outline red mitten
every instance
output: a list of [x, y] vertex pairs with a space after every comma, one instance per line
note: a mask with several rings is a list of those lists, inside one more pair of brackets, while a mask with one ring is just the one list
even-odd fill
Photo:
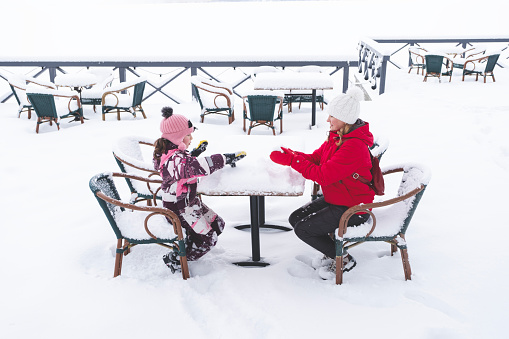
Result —
[[284, 153], [289, 154], [294, 154], [294, 151], [288, 148], [282, 147], [280, 148], [282, 149]]
[[274, 162], [281, 165], [290, 166], [292, 162], [293, 158], [294, 155], [290, 153], [283, 153], [279, 151], [273, 151], [270, 155], [270, 159]]

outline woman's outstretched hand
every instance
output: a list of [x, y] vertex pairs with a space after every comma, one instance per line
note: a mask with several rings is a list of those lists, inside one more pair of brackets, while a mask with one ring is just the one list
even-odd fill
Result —
[[270, 159], [274, 162], [278, 164], [286, 166], [290, 166], [293, 160], [294, 156], [294, 152], [290, 149], [282, 147], [280, 148], [284, 151], [283, 152], [279, 151], [273, 151], [270, 155]]

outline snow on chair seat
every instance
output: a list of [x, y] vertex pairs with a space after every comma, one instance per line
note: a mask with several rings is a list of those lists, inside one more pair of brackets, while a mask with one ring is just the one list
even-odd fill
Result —
[[[136, 136], [127, 136], [117, 139], [113, 146], [113, 154], [119, 167], [122, 172], [155, 179], [159, 179], [159, 172], [154, 169], [153, 163], [145, 160], [143, 156], [142, 145], [147, 146], [152, 154], [155, 139], [146, 137]], [[160, 184], [155, 185], [137, 180], [132, 180], [125, 178], [131, 193], [131, 202], [136, 203], [142, 201], [147, 201], [148, 206], [152, 204], [157, 205], [156, 199], [162, 199], [159, 190]]]
[[[146, 82], [146, 78], [138, 78], [133, 80], [120, 83], [116, 85], [106, 88], [103, 93], [101, 102], [102, 108], [102, 120], [105, 121], [105, 114], [110, 113], [117, 113], [117, 120], [120, 120], [120, 112], [127, 112], [132, 114], [135, 119], [136, 115], [136, 112], [141, 112], [145, 120], [147, 118], [141, 105], [142, 103], [144, 90]], [[132, 96], [128, 91], [128, 94], [121, 93], [130, 89], [132, 89]]]
[[97, 200], [115, 234], [117, 241], [114, 269], [114, 277], [121, 275], [123, 256], [129, 254], [132, 247], [141, 244], [157, 244], [178, 251], [180, 258], [183, 279], [189, 278], [185, 244], [185, 236], [178, 216], [169, 209], [149, 206], [141, 206], [123, 202], [115, 185], [114, 177], [123, 178], [129, 177], [132, 181], [137, 180], [148, 182], [153, 181], [147, 178], [121, 173], [104, 172], [96, 175], [89, 180], [89, 187]]
[[235, 120], [234, 111], [234, 101], [233, 88], [228, 84], [219, 82], [199, 76], [191, 76], [191, 81], [193, 90], [200, 105], [201, 111], [201, 121], [203, 124], [205, 115], [214, 114], [226, 115], [228, 118], [228, 123], [230, 124]]
[[[425, 166], [418, 164], [407, 164], [382, 168], [384, 175], [403, 171], [401, 182], [396, 197], [384, 201], [367, 204], [359, 204], [348, 209], [341, 218], [335, 238], [336, 248], [336, 284], [342, 284], [343, 279], [342, 258], [349, 248], [371, 241], [383, 241], [391, 244], [391, 255], [399, 249], [401, 254], [406, 281], [411, 279], [411, 270], [408, 258], [405, 234], [415, 211], [421, 199], [425, 189], [431, 177], [431, 173]], [[360, 212], [370, 213], [371, 218], [365, 223], [355, 227], [347, 227], [348, 221], [351, 216]]]

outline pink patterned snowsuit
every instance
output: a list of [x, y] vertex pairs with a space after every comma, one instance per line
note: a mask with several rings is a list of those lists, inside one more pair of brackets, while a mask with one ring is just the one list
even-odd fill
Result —
[[217, 242], [217, 238], [224, 228], [224, 220], [202, 202], [196, 193], [198, 178], [212, 173], [224, 167], [225, 159], [223, 155], [219, 154], [199, 158], [190, 155], [188, 151], [182, 151], [170, 144], [169, 148], [159, 161], [155, 159], [154, 166], [160, 173], [163, 181], [161, 186], [163, 205], [177, 214], [181, 222], [182, 227], [186, 230], [186, 244], [187, 260], [193, 261], [198, 259], [208, 252]]

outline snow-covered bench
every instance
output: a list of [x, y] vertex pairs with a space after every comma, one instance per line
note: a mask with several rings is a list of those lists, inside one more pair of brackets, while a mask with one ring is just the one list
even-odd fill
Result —
[[[431, 172], [425, 166], [418, 164], [405, 164], [397, 166], [386, 167], [382, 169], [384, 175], [403, 171], [401, 182], [396, 197], [384, 201], [357, 205], [350, 208], [341, 217], [338, 230], [335, 237], [336, 249], [336, 284], [341, 284], [343, 279], [342, 264], [343, 266], [342, 255], [350, 248], [365, 242], [374, 241], [383, 241], [391, 244], [391, 255], [400, 248], [405, 276], [405, 280], [411, 279], [411, 270], [408, 259], [407, 246], [405, 239], [405, 234], [431, 176]], [[359, 212], [365, 212], [370, 214], [371, 218], [365, 223], [356, 227], [347, 227], [349, 218]]]

